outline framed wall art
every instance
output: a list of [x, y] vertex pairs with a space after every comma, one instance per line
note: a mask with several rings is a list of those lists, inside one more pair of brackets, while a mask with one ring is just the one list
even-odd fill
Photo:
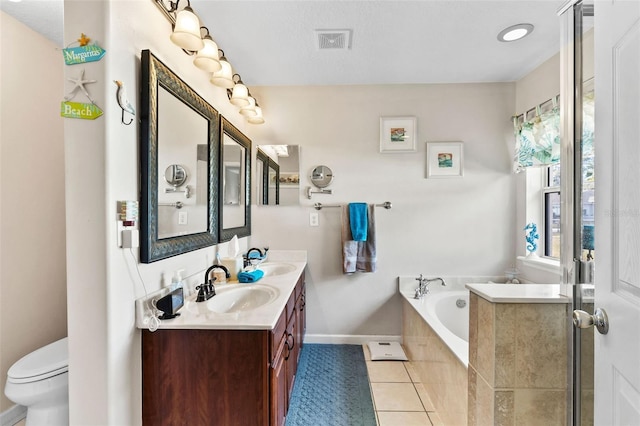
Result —
[[416, 152], [417, 122], [416, 117], [406, 116], [404, 117], [380, 117], [380, 153]]
[[464, 162], [463, 153], [463, 142], [427, 142], [427, 178], [440, 178], [463, 177], [463, 166]]

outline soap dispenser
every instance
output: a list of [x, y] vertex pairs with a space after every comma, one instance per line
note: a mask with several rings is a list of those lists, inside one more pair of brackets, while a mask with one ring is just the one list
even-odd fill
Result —
[[184, 271], [184, 269], [179, 269], [174, 272], [174, 276], [172, 278], [171, 283], [170, 290], [173, 291], [177, 288], [184, 287], [183, 281], [182, 274]]

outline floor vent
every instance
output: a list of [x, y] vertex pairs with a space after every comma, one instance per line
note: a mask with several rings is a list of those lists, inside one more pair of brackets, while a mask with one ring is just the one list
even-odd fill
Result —
[[317, 40], [317, 48], [320, 50], [348, 50], [351, 46], [351, 30], [316, 30]]

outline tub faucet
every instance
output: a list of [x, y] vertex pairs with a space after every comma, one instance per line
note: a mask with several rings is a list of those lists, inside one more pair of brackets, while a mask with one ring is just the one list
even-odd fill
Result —
[[441, 277], [429, 279], [423, 277], [423, 274], [419, 274], [421, 275], [416, 279], [419, 283], [418, 287], [415, 289], [415, 293], [414, 298], [417, 299], [421, 299], [425, 295], [429, 293], [429, 289], [428, 285], [432, 282], [437, 281], [441, 281], [441, 286], [446, 286], [445, 282]]
[[230, 273], [226, 267], [221, 265], [213, 265], [207, 269], [205, 273], [204, 283], [199, 285], [195, 287], [198, 291], [196, 302], [202, 302], [207, 300], [216, 295], [215, 290], [213, 283], [216, 279], [215, 277], [211, 281], [210, 276], [211, 271], [215, 269], [221, 269], [224, 271], [227, 278], [230, 278]]

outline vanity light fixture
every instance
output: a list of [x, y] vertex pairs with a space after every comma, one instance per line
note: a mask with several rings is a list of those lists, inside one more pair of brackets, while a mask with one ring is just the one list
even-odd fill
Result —
[[240, 109], [239, 113], [245, 117], [247, 119], [256, 115], [256, 99], [249, 95], [248, 99], [249, 103], [245, 106], [241, 108]]
[[534, 27], [532, 24], [524, 23], [508, 27], [500, 32], [497, 37], [499, 41], [504, 42], [508, 42], [515, 41], [521, 39], [529, 34], [533, 31]]
[[[172, 32], [170, 36], [171, 41], [182, 49], [187, 55], [195, 55], [193, 63], [197, 68], [211, 73], [210, 82], [215, 85], [227, 89], [227, 95], [231, 103], [240, 108], [240, 114], [247, 118], [248, 122], [254, 124], [264, 124], [261, 108], [257, 106], [257, 101], [251, 96], [247, 87], [242, 81], [240, 75], [234, 72], [233, 68], [226, 58], [223, 50], [219, 49], [206, 26], [202, 26], [198, 17], [191, 7], [190, 0], [186, 0], [187, 6], [180, 8], [180, 0], [173, 1], [169, 0], [151, 0], [161, 11], [172, 27]], [[207, 31], [203, 37], [202, 30]]]
[[[174, 27], [170, 38], [173, 43], [182, 48], [188, 51], [198, 51], [204, 48], [204, 42], [202, 39], [200, 28], [200, 22], [190, 6], [189, 0], [187, 0], [188, 5], [176, 14]], [[179, 1], [175, 3], [176, 9], [179, 2]], [[171, 3], [172, 7], [174, 3]]]
[[203, 37], [204, 47], [198, 51], [193, 62], [196, 67], [208, 72], [216, 72], [222, 68], [219, 58], [219, 50], [217, 45], [210, 35], [207, 27], [201, 27], [207, 30], [207, 34]]
[[217, 71], [212, 73], [210, 80], [211, 83], [217, 86], [229, 89], [234, 87], [235, 83], [233, 79], [233, 71], [231, 65], [226, 58], [223, 50], [219, 49], [221, 55], [219, 61], [221, 69]]
[[265, 121], [262, 114], [262, 110], [260, 106], [256, 105], [255, 110], [255, 115], [253, 116], [247, 117], [247, 121], [251, 124], [263, 124]]
[[[241, 107], [249, 105], [249, 95], [247, 87], [243, 83], [240, 74], [233, 74], [232, 78], [235, 83], [233, 89], [229, 98], [230, 103], [238, 107]], [[227, 92], [229, 95], [229, 90]]]

